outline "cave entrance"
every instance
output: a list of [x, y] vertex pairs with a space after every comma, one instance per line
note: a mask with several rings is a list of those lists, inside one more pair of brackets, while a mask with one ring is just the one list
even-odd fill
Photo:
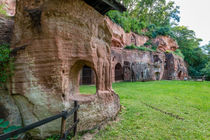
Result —
[[136, 40], [136, 38], [134, 34], [132, 34], [131, 37], [131, 44], [135, 45], [136, 46], [137, 45]]
[[72, 67], [70, 73], [70, 94], [95, 94], [97, 90], [97, 76], [94, 67], [92, 63], [84, 60], [78, 60]]
[[131, 70], [130, 62], [126, 61], [124, 61], [123, 71], [123, 75], [124, 81], [131, 81], [132, 80], [132, 76], [131, 78], [132, 75]]
[[155, 73], [156, 80], [160, 80], [160, 73], [158, 72]]
[[180, 71], [178, 74], [178, 78], [181, 79], [182, 72]]
[[88, 85], [95, 84], [96, 80], [96, 78], [94, 70], [90, 69], [92, 68], [86, 65], [84, 65], [80, 73], [80, 85]]
[[115, 81], [122, 81], [123, 79], [123, 69], [120, 63], [117, 63], [115, 67]]

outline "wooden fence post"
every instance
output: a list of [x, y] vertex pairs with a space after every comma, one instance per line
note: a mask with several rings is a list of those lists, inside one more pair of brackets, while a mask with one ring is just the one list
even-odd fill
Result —
[[[78, 122], [77, 121], [77, 109], [74, 113], [74, 123]], [[77, 123], [74, 128], [74, 132], [73, 130], [74, 136], [75, 136], [77, 132]], [[75, 109], [78, 105], [78, 102], [76, 101], [74, 101], [74, 107]]]
[[66, 138], [65, 132], [66, 130], [66, 116], [64, 116], [62, 117], [61, 128], [61, 135], [60, 133], [61, 137], [61, 140], [65, 140]]

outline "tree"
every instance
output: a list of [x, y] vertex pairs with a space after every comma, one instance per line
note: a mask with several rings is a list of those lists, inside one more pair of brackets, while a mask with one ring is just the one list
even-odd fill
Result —
[[201, 71], [203, 74], [204, 75], [206, 76], [206, 80], [210, 80], [210, 61], [206, 64], [205, 69], [204, 67]]
[[202, 74], [201, 69], [203, 69], [208, 61], [208, 57], [204, 52], [201, 47], [199, 47], [201, 39], [197, 38], [196, 39], [195, 33], [193, 30], [189, 30], [187, 27], [183, 26], [176, 26], [172, 28], [173, 32], [173, 36], [177, 42], [179, 46], [179, 48], [183, 54], [186, 62], [188, 63], [188, 67], [189, 73], [191, 76], [201, 76]]
[[129, 12], [132, 17], [137, 18], [140, 22], [144, 22], [148, 25], [153, 24], [157, 26], [167, 26], [171, 23], [173, 24], [179, 22], [180, 19], [179, 14], [179, 7], [174, 5], [176, 4], [175, 3], [171, 1], [167, 3], [166, 0], [117, 0], [120, 2], [125, 5], [128, 9]]

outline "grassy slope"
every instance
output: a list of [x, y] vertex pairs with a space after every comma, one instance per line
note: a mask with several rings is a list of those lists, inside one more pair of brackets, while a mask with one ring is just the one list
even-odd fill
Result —
[[[95, 139], [105, 139], [103, 140], [112, 139], [156, 139], [187, 139], [185, 140], [194, 139], [210, 139], [210, 82], [197, 82], [175, 81], [157, 81], [155, 82], [141, 82], [129, 83], [125, 82], [112, 84], [114, 89], [119, 95], [121, 103], [123, 109], [119, 116], [120, 120], [107, 127], [96, 135]], [[173, 113], [173, 115], [177, 115], [185, 120], [181, 120], [171, 116], [163, 113], [145, 105], [144, 103], [152, 106], [165, 112]], [[95, 90], [94, 87], [82, 86], [80, 91], [85, 93], [89, 92], [91, 93]]]

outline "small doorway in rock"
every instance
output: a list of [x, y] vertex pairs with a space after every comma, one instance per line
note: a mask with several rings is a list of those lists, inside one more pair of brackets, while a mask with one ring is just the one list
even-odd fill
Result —
[[86, 65], [84, 65], [80, 72], [80, 82], [79, 80], [80, 86], [80, 93], [83, 94], [95, 94], [96, 92], [96, 75], [94, 70], [90, 67]]
[[180, 71], [178, 74], [178, 78], [181, 79], [182, 72]]
[[131, 37], [131, 43], [136, 46], [137, 45], [136, 40], [136, 38], [134, 34], [132, 34]]
[[156, 80], [160, 80], [160, 73], [158, 72], [155, 73]]
[[80, 73], [80, 85], [88, 85], [95, 84], [96, 80], [95, 73], [89, 66], [85, 65], [85, 67], [84, 65]]
[[144, 72], [141, 72], [141, 81], [144, 81]]
[[122, 81], [123, 79], [123, 69], [120, 63], [117, 63], [115, 67], [115, 81]]

